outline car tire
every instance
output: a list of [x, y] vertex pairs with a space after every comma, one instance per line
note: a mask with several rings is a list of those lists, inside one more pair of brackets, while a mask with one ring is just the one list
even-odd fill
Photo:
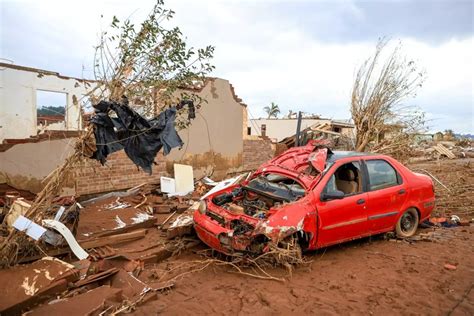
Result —
[[419, 221], [418, 211], [414, 208], [408, 208], [400, 217], [396, 225], [396, 229], [395, 229], [397, 237], [401, 238], [405, 238], [413, 236], [416, 232], [418, 227]]

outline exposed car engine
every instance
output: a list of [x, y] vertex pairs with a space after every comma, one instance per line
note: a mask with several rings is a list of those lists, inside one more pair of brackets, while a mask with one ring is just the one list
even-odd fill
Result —
[[267, 218], [270, 209], [286, 203], [294, 201], [304, 196], [305, 192], [303, 188], [295, 181], [291, 179], [277, 175], [271, 174], [253, 179], [245, 186], [239, 187], [230, 192], [221, 194], [213, 198], [213, 203], [226, 209], [235, 214], [245, 214], [256, 218], [263, 219]]

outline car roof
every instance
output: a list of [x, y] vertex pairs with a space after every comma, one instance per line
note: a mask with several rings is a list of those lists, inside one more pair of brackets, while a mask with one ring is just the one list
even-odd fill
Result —
[[341, 159], [351, 157], [352, 157], [373, 156], [377, 154], [360, 152], [350, 151], [332, 151], [332, 153], [328, 155], [327, 161], [330, 162], [334, 162]]

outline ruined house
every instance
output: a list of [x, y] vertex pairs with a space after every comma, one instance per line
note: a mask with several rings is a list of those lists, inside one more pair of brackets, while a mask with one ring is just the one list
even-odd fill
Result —
[[[60, 73], [10, 64], [0, 63], [0, 182], [17, 188], [37, 192], [43, 187], [42, 180], [70, 154], [75, 140], [84, 125], [81, 108], [87, 107], [85, 95], [96, 86], [98, 82], [60, 75]], [[230, 174], [252, 169], [273, 156], [275, 148], [268, 139], [249, 135], [247, 125], [247, 106], [237, 96], [228, 80], [217, 78], [209, 78], [202, 87], [193, 92], [207, 100], [198, 111], [190, 127], [179, 132], [184, 142], [184, 146], [165, 157], [159, 153], [151, 176], [139, 170], [122, 151], [111, 154], [106, 165], [102, 166], [96, 161], [85, 161], [83, 165], [77, 167], [65, 190], [70, 194], [88, 194], [118, 190], [132, 187], [144, 183], [157, 183], [162, 175], [171, 175], [173, 163], [178, 162], [192, 165], [195, 170], [195, 177], [210, 175], [216, 179], [221, 179]], [[54, 115], [43, 115], [39, 110], [41, 106], [53, 106]], [[63, 107], [64, 111], [57, 111], [57, 107]]]
[[[262, 135], [268, 137], [274, 141], [279, 142], [291, 135], [295, 134], [297, 127], [297, 117], [291, 117], [289, 118], [266, 118], [252, 119], [249, 121], [248, 132], [249, 135]], [[301, 131], [315, 125], [327, 123], [330, 124], [330, 130], [333, 132], [339, 133], [344, 136], [349, 137], [353, 137], [354, 131], [354, 124], [344, 120], [335, 120], [327, 118], [302, 118], [301, 123]]]

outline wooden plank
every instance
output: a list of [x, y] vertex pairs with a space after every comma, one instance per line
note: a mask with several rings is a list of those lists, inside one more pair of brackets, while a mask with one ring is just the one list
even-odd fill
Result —
[[[127, 233], [120, 234], [87, 240], [78, 242], [80, 246], [84, 249], [88, 249], [100, 247], [112, 244], [127, 242], [143, 238], [146, 234], [146, 229], [142, 229]], [[62, 248], [51, 249], [49, 250], [45, 249], [46, 254], [52, 257], [68, 253], [71, 251], [69, 247], [64, 247]], [[44, 254], [34, 256], [26, 257], [19, 260], [19, 263], [34, 261], [44, 257]]]
[[113, 244], [130, 241], [142, 238], [146, 235], [146, 229], [141, 229], [131, 232], [122, 234], [107, 236], [90, 240], [85, 241], [81, 241], [79, 244], [85, 249], [100, 247], [107, 245]]
[[[130, 224], [120, 228], [109, 230], [98, 232], [94, 234], [92, 234], [90, 239], [107, 236], [120, 234], [125, 233], [139, 229], [147, 228], [151, 228], [157, 224], [156, 221], [158, 220], [154, 217], [146, 220], [142, 222], [134, 224]], [[80, 243], [83, 241], [79, 242]]]
[[342, 135], [340, 133], [332, 131], [320, 129], [314, 129], [314, 130], [325, 134], [329, 134], [338, 136]]
[[438, 145], [432, 147], [439, 153], [446, 156], [451, 159], [457, 158], [456, 157], [451, 151], [441, 144], [436, 144]]

